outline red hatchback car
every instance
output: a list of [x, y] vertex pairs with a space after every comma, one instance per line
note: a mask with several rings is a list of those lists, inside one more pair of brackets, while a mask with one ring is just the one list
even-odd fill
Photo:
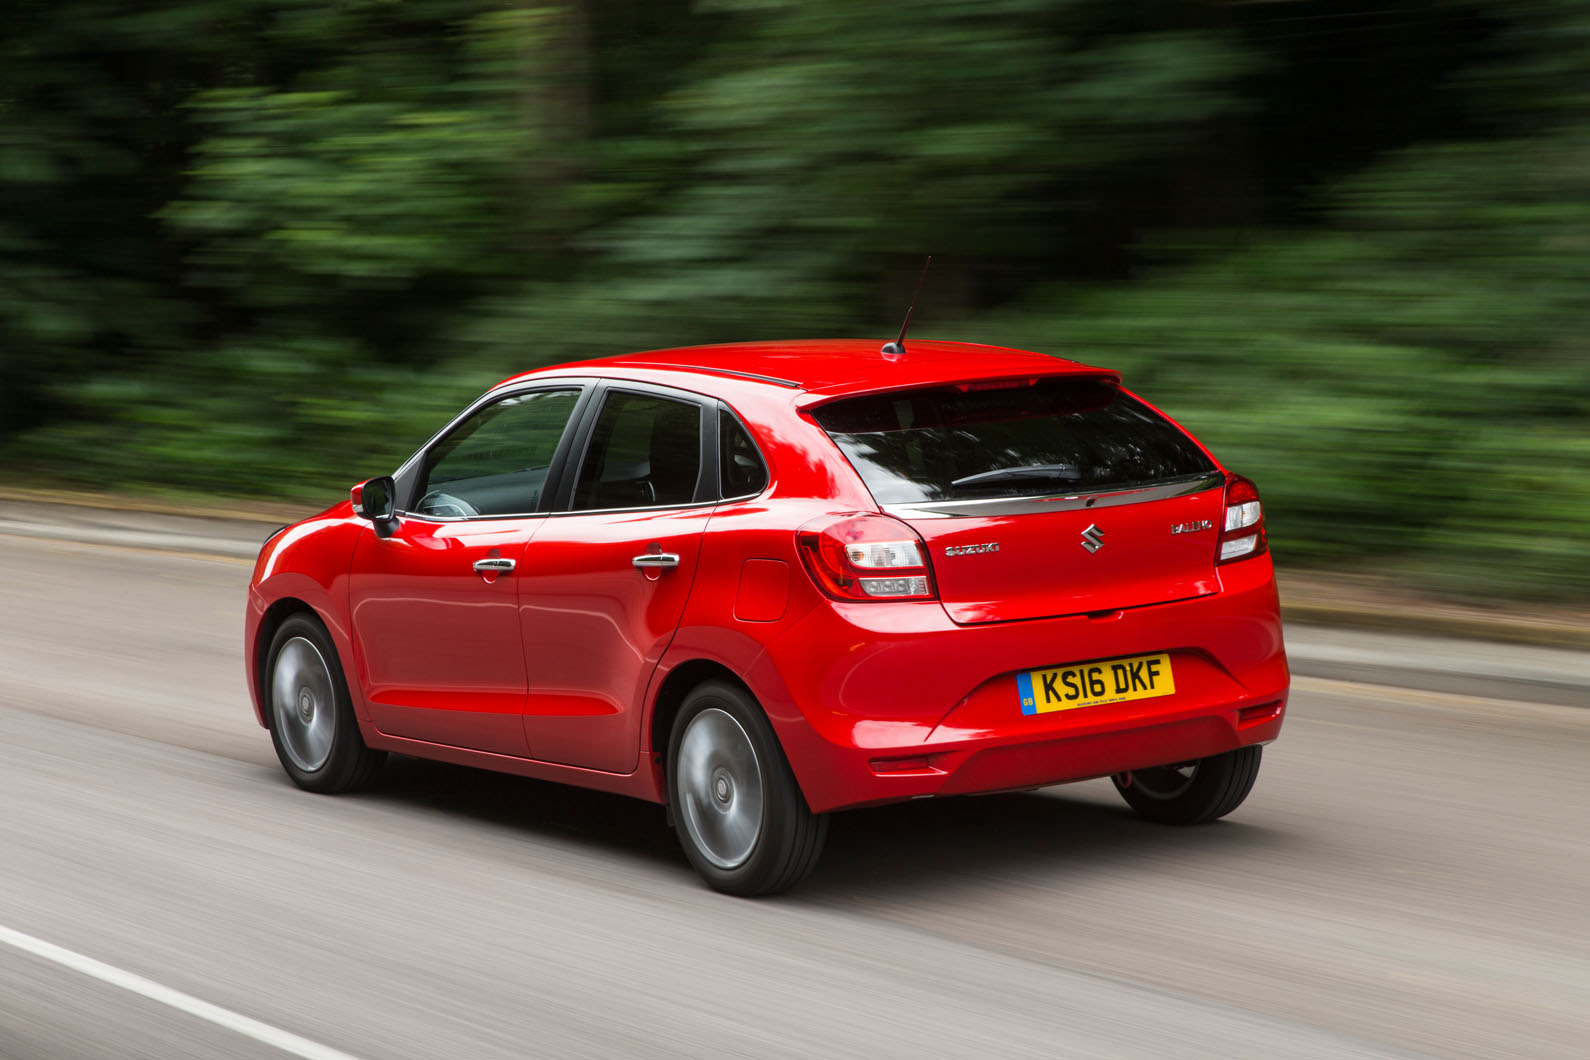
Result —
[[900, 356], [864, 341], [815, 341], [678, 349], [560, 366], [512, 377], [480, 397], [393, 474], [353, 487], [351, 500], [276, 533], [261, 549], [247, 599], [246, 660], [255, 709], [292, 781], [314, 792], [344, 791], [368, 779], [388, 751], [577, 784], [667, 804], [687, 858], [714, 888], [744, 895], [789, 888], [815, 865], [831, 811], [916, 798], [1028, 788], [1108, 775], [1133, 809], [1153, 820], [1187, 825], [1219, 818], [1242, 802], [1283, 719], [1290, 680], [1258, 492], [1163, 414], [1122, 387], [1118, 373], [1040, 354], [969, 344], [915, 342]]

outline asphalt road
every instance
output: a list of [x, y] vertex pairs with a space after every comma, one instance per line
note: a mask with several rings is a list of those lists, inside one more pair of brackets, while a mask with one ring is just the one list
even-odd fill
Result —
[[1182, 831], [1137, 822], [1101, 781], [1024, 795], [920, 803], [838, 816], [818, 874], [785, 898], [744, 902], [706, 891], [680, 857], [659, 808], [612, 797], [424, 762], [400, 761], [365, 795], [325, 799], [288, 784], [246, 705], [239, 664], [245, 562], [0, 535], [0, 1057], [22, 1060], [151, 1057], [869, 1057], [1585, 1057], [1590, 1042], [1590, 710], [1300, 677], [1284, 738], [1269, 750], [1254, 795], [1224, 823]]

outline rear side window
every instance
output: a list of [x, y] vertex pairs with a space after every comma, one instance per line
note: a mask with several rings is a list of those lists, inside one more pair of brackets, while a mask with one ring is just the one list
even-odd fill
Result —
[[757, 449], [743, 425], [731, 414], [725, 410], [719, 410], [720, 461], [720, 486], [722, 496], [728, 498], [750, 496], [760, 493], [767, 485], [768, 473]]
[[684, 505], [694, 501], [701, 464], [701, 406], [641, 393], [610, 391], [597, 421], [577, 483], [573, 507], [576, 511]]
[[814, 416], [852, 463], [877, 501], [882, 504], [1072, 493], [1139, 486], [1212, 472], [1215, 466], [1182, 431], [1110, 382], [1098, 379], [1059, 377], [954, 386], [852, 398], [819, 408]]

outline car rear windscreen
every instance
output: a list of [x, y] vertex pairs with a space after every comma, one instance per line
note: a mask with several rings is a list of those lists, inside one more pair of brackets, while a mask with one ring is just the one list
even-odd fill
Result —
[[1181, 430], [1106, 379], [1064, 376], [960, 385], [851, 398], [818, 408], [814, 418], [842, 449], [879, 504], [891, 504], [1084, 492], [1141, 486], [1213, 472], [1215, 466]]

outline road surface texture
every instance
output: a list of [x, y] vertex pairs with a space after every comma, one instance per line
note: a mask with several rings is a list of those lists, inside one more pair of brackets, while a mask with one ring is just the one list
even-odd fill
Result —
[[1254, 795], [1226, 821], [1192, 830], [1137, 821], [1103, 781], [1019, 795], [922, 802], [837, 816], [818, 873], [790, 896], [752, 902], [714, 895], [689, 871], [657, 806], [437, 764], [397, 759], [371, 792], [331, 799], [302, 793], [287, 783], [247, 705], [239, 661], [246, 560], [0, 534], [0, 1058], [395, 1057], [604, 1057], [1582, 1057], [1590, 1054], [1590, 720], [1565, 676], [1527, 703], [1540, 684], [1502, 667], [1480, 696], [1298, 677], [1284, 737], [1268, 750]]

